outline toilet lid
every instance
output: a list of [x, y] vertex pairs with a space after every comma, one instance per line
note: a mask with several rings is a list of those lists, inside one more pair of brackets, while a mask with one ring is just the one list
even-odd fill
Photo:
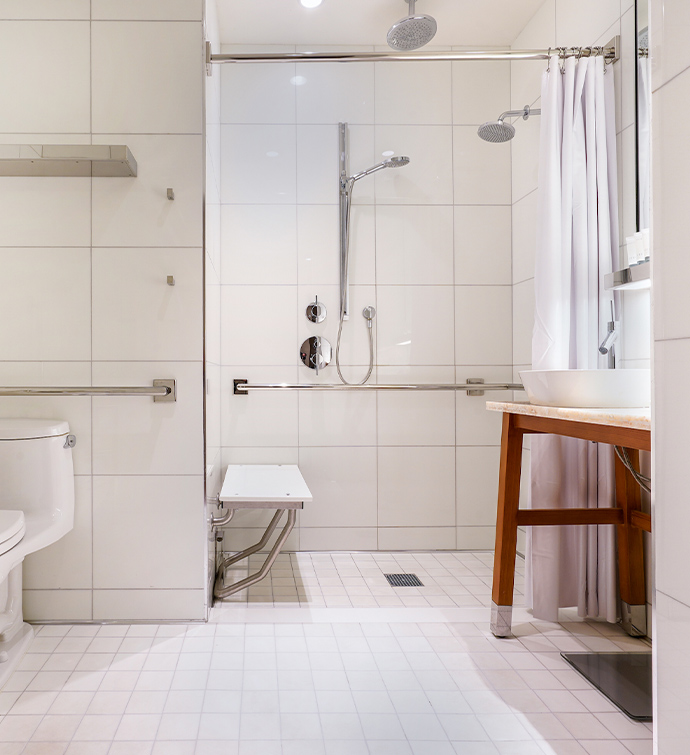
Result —
[[20, 510], [0, 510], [0, 554], [4, 553], [16, 544], [23, 536], [25, 528], [25, 521], [24, 512]]

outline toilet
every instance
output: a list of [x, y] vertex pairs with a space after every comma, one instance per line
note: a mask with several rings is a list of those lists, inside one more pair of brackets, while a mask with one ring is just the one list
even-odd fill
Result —
[[21, 660], [33, 637], [33, 629], [23, 621], [22, 604], [22, 562], [25, 556], [57, 541], [73, 528], [74, 516], [74, 479], [72, 455], [75, 438], [70, 433], [67, 421], [19, 418], [15, 419], [0, 419], [0, 688]]

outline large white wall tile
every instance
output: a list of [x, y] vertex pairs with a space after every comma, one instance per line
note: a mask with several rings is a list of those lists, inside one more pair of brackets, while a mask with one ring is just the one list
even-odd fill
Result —
[[620, 333], [621, 347], [618, 352], [624, 360], [649, 360], [651, 356], [650, 311], [650, 290], [643, 290], [639, 291], [626, 291], [622, 298], [622, 325]]
[[377, 452], [375, 447], [361, 448], [333, 448], [301, 447], [299, 453], [299, 465], [314, 500], [306, 504], [300, 518], [300, 527], [375, 527], [377, 523], [377, 500], [376, 491], [377, 469]]
[[345, 65], [338, 63], [297, 64], [293, 79], [297, 122], [304, 124], [336, 124], [340, 122], [347, 122], [355, 124], [372, 124], [374, 120], [374, 75], [375, 67], [373, 63], [349, 63]]
[[373, 551], [378, 549], [378, 530], [374, 527], [357, 527], [353, 528], [341, 527], [328, 527], [324, 528], [306, 527], [300, 527], [300, 549], [304, 551], [339, 551], [350, 550]]
[[376, 149], [377, 161], [391, 155], [408, 156], [411, 162], [403, 167], [383, 170], [374, 175], [377, 204], [451, 204], [453, 200], [453, 173], [452, 164], [453, 144], [453, 131], [451, 126], [433, 125], [412, 126], [408, 125], [381, 125], [376, 127]]
[[295, 66], [286, 63], [246, 64], [237, 64], [220, 66], [221, 91], [221, 122], [225, 124], [291, 124], [295, 122]]
[[202, 16], [202, 0], [92, 0], [92, 19], [97, 20], [129, 20], [200, 21]]
[[454, 210], [455, 284], [471, 284], [494, 285], [511, 283], [511, 208], [507, 206], [490, 206], [456, 206]]
[[95, 475], [184, 475], [203, 474], [203, 384], [201, 363], [181, 362], [93, 362], [93, 384], [104, 386], [148, 386], [157, 378], [175, 378], [177, 382], [177, 401], [173, 403], [154, 402], [151, 397], [98, 397], [93, 399], [93, 470]]
[[454, 363], [453, 329], [449, 326], [453, 321], [453, 308], [454, 292], [452, 286], [378, 286], [378, 340], [377, 363], [384, 365], [450, 365]]
[[[202, 249], [120, 249], [95, 249], [93, 253], [93, 359], [106, 361], [159, 360], [201, 360], [203, 353], [203, 332]], [[175, 286], [167, 285], [167, 275], [174, 276]]]
[[[516, 49], [528, 49], [556, 47], [556, 10], [557, 0], [545, 0], [527, 25], [514, 41], [512, 47]], [[544, 61], [516, 61], [511, 64], [511, 108], [516, 109], [522, 107], [526, 104], [533, 105], [540, 95], [542, 74], [545, 70]]]
[[18, 133], [59, 132], [88, 134], [90, 130], [90, 46], [88, 21], [36, 21], [10, 21], [0, 26], [0, 70], [4, 71], [0, 79], [0, 100], [11, 105], [3, 108], [0, 114], [0, 132]]
[[415, 527], [399, 527], [379, 527], [379, 549], [383, 551], [410, 550], [455, 550], [456, 544], [455, 527], [431, 527], [427, 526]]
[[[201, 247], [203, 243], [203, 221], [202, 210], [204, 145], [201, 136], [159, 135], [130, 135], [117, 134], [94, 137], [94, 143], [128, 144], [138, 164], [137, 178], [93, 178], [93, 246], [118, 246]], [[175, 195], [174, 202], [167, 199], [167, 188], [173, 188]]]
[[205, 601], [205, 590], [201, 589], [127, 590], [93, 590], [93, 620], [98, 622], [107, 621], [136, 621], [149, 622], [190, 620], [195, 621], [206, 620]]
[[376, 91], [376, 123], [381, 124], [422, 124], [429, 125], [450, 124], [452, 119], [451, 94], [451, 62], [417, 62], [405, 64], [404, 76], [396, 65], [380, 65], [375, 68]]
[[[453, 131], [453, 160], [454, 200], [456, 204], [511, 204], [511, 180], [510, 143], [498, 144], [488, 143], [480, 139], [474, 126], [454, 126]], [[449, 160], [450, 150], [444, 159]]]
[[222, 365], [296, 365], [299, 358], [299, 345], [296, 333], [296, 314], [297, 286], [223, 286], [221, 294], [222, 326]]
[[[379, 523], [380, 527], [393, 526], [424, 527], [455, 526], [455, 472], [453, 464], [455, 449], [447, 447], [380, 447], [378, 451], [378, 489]], [[430, 479], [434, 484], [431, 488]]]
[[[652, 16], [650, 25], [653, 31], [650, 40], [651, 45], [650, 56], [652, 63], [652, 88], [654, 92], [690, 66], [690, 51], [687, 44], [687, 31], [690, 25], [690, 6], [681, 0], [658, 0], [650, 3]], [[669, 128], [671, 124], [668, 121], [665, 127]]]
[[453, 124], [458, 125], [477, 125], [497, 119], [499, 115], [510, 108], [510, 63], [506, 61], [487, 61], [467, 63], [459, 61], [452, 63], [453, 82]]
[[[502, 413], [486, 410], [486, 401], [512, 401], [512, 392], [493, 391], [482, 396], [470, 396], [459, 390], [456, 394], [456, 445], [461, 446], [495, 446], [501, 443]], [[481, 366], [455, 367], [456, 383], [465, 383], [470, 378], [484, 378], [485, 382], [513, 382], [511, 367]]]
[[539, 159], [539, 143], [541, 123], [541, 116], [534, 116], [525, 121], [519, 118], [515, 123], [516, 133], [515, 138], [509, 142], [512, 155], [512, 200], [516, 202], [537, 189], [538, 183]]
[[252, 204], [294, 204], [296, 196], [295, 160], [296, 140], [295, 127], [290, 125], [224, 125], [221, 129], [221, 197], [223, 203]]
[[[299, 446], [376, 446], [376, 396], [372, 393], [360, 393], [317, 391], [304, 391], [299, 396]], [[337, 381], [337, 377], [333, 374], [327, 379]]]
[[535, 276], [535, 262], [537, 227], [537, 210], [538, 192], [534, 191], [528, 194], [523, 198], [513, 204], [512, 211], [512, 239], [513, 259], [512, 282], [519, 283]]
[[376, 262], [377, 284], [449, 284], [453, 282], [453, 211], [451, 206], [378, 206], [376, 210]]
[[12, 0], [0, 0], [0, 20], [11, 20], [15, 19], [24, 20], [32, 19], [37, 20], [49, 19], [72, 20], [90, 20], [90, 0], [64, 0], [58, 5], [52, 0]]
[[95, 133], [125, 133], [202, 134], [202, 44], [200, 24], [191, 22], [94, 21], [91, 25], [92, 85], [92, 128]]
[[530, 364], [532, 357], [532, 335], [534, 324], [534, 279], [530, 279], [513, 286], [513, 364]]
[[183, 476], [161, 477], [133, 476], [94, 476], [93, 502], [94, 564], [94, 588], [99, 589], [187, 589], [202, 588], [204, 584], [202, 554], [198, 544], [203, 541], [205, 527], [203, 504], [203, 476]]
[[[556, 44], [561, 45], [584, 44], [594, 44], [599, 37], [621, 17], [621, 5], [620, 0], [580, 0], [576, 2], [563, 2], [563, 0], [557, 0], [556, 27]], [[574, 38], [578, 42], [572, 42]]]
[[0, 352], [5, 360], [88, 360], [91, 354], [90, 341], [90, 278], [91, 270], [89, 249], [6, 248], [0, 250], [0, 320], [11, 325], [0, 332]]
[[500, 447], [465, 447], [456, 449], [457, 521], [465, 526], [470, 525], [495, 526], [498, 488], [500, 453]]
[[511, 286], [455, 286], [455, 359], [457, 364], [467, 365], [512, 364]]
[[221, 238], [222, 244], [221, 279], [224, 284], [297, 284], [297, 221], [295, 207], [290, 205], [223, 205], [221, 209]]
[[495, 545], [495, 525], [491, 526], [459, 526], [457, 529], [457, 550], [468, 550], [472, 551], [483, 550], [493, 550]]
[[24, 589], [23, 594], [23, 602], [22, 606], [24, 619], [30, 622], [54, 621], [71, 622], [78, 621], [89, 622], [93, 619], [92, 610], [92, 590], [42, 590]]

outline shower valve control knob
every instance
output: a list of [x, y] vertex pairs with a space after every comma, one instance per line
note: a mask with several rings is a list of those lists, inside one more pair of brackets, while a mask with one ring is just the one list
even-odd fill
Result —
[[319, 336], [312, 336], [303, 342], [300, 348], [300, 357], [305, 366], [315, 370], [317, 375], [320, 369], [324, 368], [330, 363], [332, 356], [332, 349], [329, 341]]
[[318, 296], [316, 296], [314, 301], [309, 304], [306, 309], [306, 316], [309, 321], [315, 323], [321, 323], [326, 319], [327, 313], [326, 307], [323, 303], [318, 301]]

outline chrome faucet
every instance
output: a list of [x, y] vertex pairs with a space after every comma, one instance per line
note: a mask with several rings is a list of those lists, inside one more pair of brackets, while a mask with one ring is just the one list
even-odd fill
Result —
[[613, 302], [611, 302], [611, 319], [607, 324], [607, 334], [599, 347], [599, 352], [603, 355], [608, 354], [608, 369], [615, 369], [615, 344], [618, 340], [619, 334], [615, 327], [616, 323], [615, 323], [613, 307]]

